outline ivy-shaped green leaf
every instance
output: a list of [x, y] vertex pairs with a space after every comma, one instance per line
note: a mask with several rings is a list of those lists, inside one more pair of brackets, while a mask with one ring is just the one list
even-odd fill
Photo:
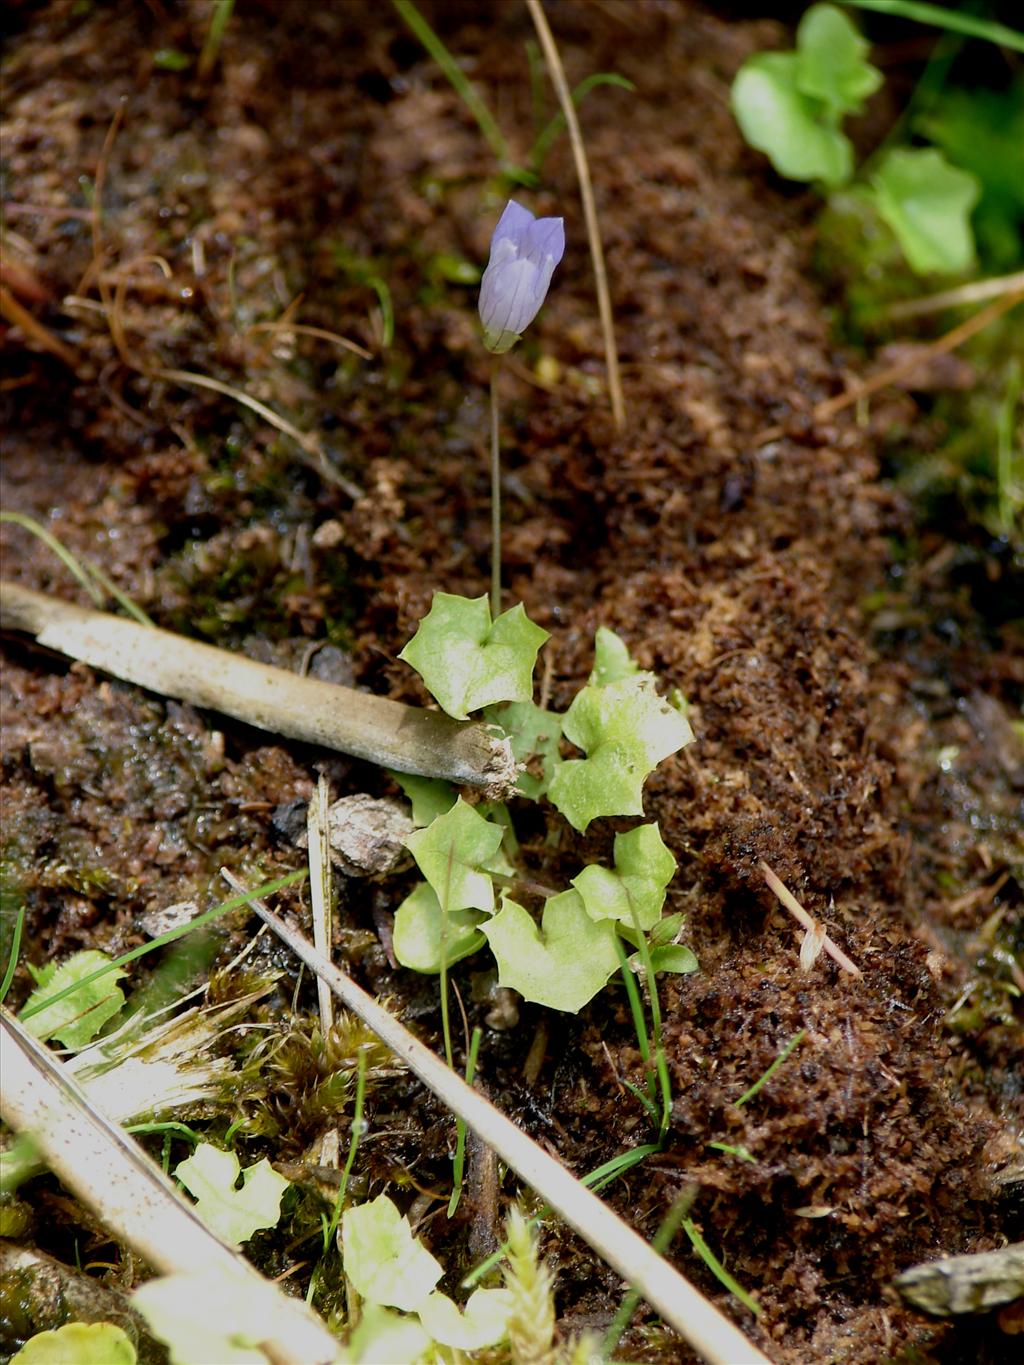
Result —
[[74, 954], [62, 964], [49, 963], [36, 974], [37, 986], [23, 1008], [43, 1006], [24, 1021], [25, 1028], [35, 1037], [41, 1039], [56, 1038], [66, 1049], [80, 1049], [92, 1041], [108, 1021], [122, 1009], [126, 998], [116, 982], [127, 974], [121, 968], [114, 968], [48, 1007], [44, 1002], [110, 963], [110, 958], [97, 950], [85, 950]]
[[804, 93], [799, 87], [800, 59], [796, 53], [758, 52], [744, 63], [732, 84], [731, 99], [733, 113], [748, 144], [767, 155], [778, 174], [797, 181], [821, 181], [832, 187], [848, 181], [853, 171], [853, 146], [839, 128], [837, 115], [822, 100]]
[[375, 1199], [346, 1209], [342, 1217], [342, 1243], [345, 1275], [364, 1299], [373, 1304], [415, 1312], [430, 1294], [442, 1274], [442, 1266], [414, 1237], [408, 1222], [385, 1194]]
[[645, 778], [662, 759], [694, 740], [688, 720], [656, 693], [648, 677], [639, 674], [602, 687], [588, 686], [578, 693], [563, 720], [564, 735], [587, 755], [586, 759], [564, 761], [555, 772], [547, 796], [577, 830], [585, 831], [591, 820], [604, 815], [643, 815], [642, 789]]
[[517, 792], [531, 799], [538, 800], [546, 793], [555, 769], [560, 761], [559, 744], [562, 733], [562, 717], [556, 713], [541, 709], [531, 701], [519, 701], [488, 708], [487, 717], [499, 725], [509, 738], [515, 760], [526, 767], [517, 777]]
[[497, 1345], [505, 1335], [507, 1323], [514, 1309], [514, 1301], [511, 1291], [504, 1289], [478, 1289], [470, 1296], [463, 1311], [448, 1297], [436, 1290], [419, 1305], [418, 1312], [421, 1322], [434, 1341], [461, 1351], [479, 1351], [487, 1347]]
[[136, 1365], [137, 1355], [134, 1345], [122, 1328], [110, 1322], [82, 1323], [67, 1323], [59, 1328], [38, 1332], [14, 1355], [9, 1358], [10, 1365]]
[[433, 779], [417, 775], [389, 771], [389, 775], [399, 786], [410, 803], [412, 822], [418, 827], [426, 827], [439, 815], [446, 813], [455, 804], [457, 793], [453, 785], [441, 779]]
[[895, 149], [888, 152], [871, 180], [879, 213], [894, 231], [911, 268], [918, 273], [952, 273], [966, 270], [974, 261], [974, 240], [969, 217], [981, 191], [975, 175], [951, 165], [939, 150], [929, 149]]
[[[639, 666], [632, 657], [625, 642], [614, 631], [602, 626], [595, 632], [595, 663], [589, 679], [590, 686], [606, 686], [641, 674]], [[642, 676], [653, 680], [653, 675], [644, 672]]]
[[651, 931], [659, 921], [667, 887], [676, 870], [675, 860], [663, 842], [656, 824], [647, 824], [616, 835], [614, 843], [614, 871], [592, 863], [571, 881], [583, 899], [588, 914], [596, 921], [611, 920], [646, 931]]
[[504, 896], [500, 911], [481, 925], [499, 967], [499, 984], [516, 990], [527, 1000], [567, 1012], [577, 1012], [602, 989], [619, 965], [615, 930], [611, 921], [595, 922], [587, 913], [581, 896], [574, 890], [568, 890], [547, 900], [539, 927], [525, 908]]
[[393, 935], [393, 950], [396, 958], [405, 967], [426, 974], [440, 974], [443, 960], [446, 968], [477, 951], [485, 941], [478, 927], [485, 915], [479, 910], [455, 911], [445, 915], [434, 891], [427, 883], [419, 883], [399, 906], [395, 916]]
[[398, 656], [418, 671], [428, 689], [447, 713], [457, 719], [466, 719], [468, 713], [503, 700], [529, 701], [533, 693], [532, 680], [537, 653], [549, 634], [529, 620], [521, 603], [492, 621], [487, 595], [475, 599], [439, 592], [434, 595], [429, 613], [422, 619], [415, 635]]
[[860, 111], [864, 101], [880, 87], [883, 81], [882, 73], [865, 60], [870, 45], [863, 39], [850, 17], [830, 4], [816, 4], [805, 12], [797, 30], [797, 47], [799, 62], [797, 77], [799, 89], [806, 95], [819, 99], [839, 116]]
[[494, 904], [493, 883], [485, 867], [497, 854], [503, 835], [501, 828], [482, 817], [460, 797], [448, 812], [435, 818], [427, 828], [415, 831], [405, 842], [444, 910], [448, 912], [470, 909], [478, 909], [490, 913]]
[[[201, 1142], [192, 1155], [175, 1167], [175, 1177], [196, 1197], [198, 1213], [217, 1237], [236, 1246], [249, 1239], [257, 1230], [276, 1226], [279, 1219], [281, 1199], [290, 1182], [278, 1175], [265, 1157], [242, 1172], [236, 1155]], [[241, 1173], [242, 1188], [235, 1187]]]

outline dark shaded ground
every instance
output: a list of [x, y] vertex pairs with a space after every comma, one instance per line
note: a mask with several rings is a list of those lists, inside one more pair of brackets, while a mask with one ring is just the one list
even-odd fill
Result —
[[[1021, 1156], [1020, 1021], [1004, 983], [1020, 936], [1021, 749], [1006, 719], [1024, 684], [1019, 638], [985, 631], [948, 560], [913, 571], [873, 643], [859, 603], [886, 582], [887, 535], [904, 526], [904, 509], [878, 480], [872, 432], [849, 416], [815, 426], [812, 406], [842, 387], [843, 371], [810, 270], [807, 202], [780, 194], [741, 143], [728, 111], [728, 83], [744, 55], [778, 37], [773, 25], [724, 23], [691, 4], [553, 6], [570, 80], [614, 68], [639, 87], [591, 94], [584, 117], [613, 289], [630, 424], [617, 436], [601, 399], [601, 344], [571, 160], [559, 143], [531, 207], [565, 214], [569, 249], [547, 306], [506, 379], [506, 586], [552, 634], [551, 701], [563, 708], [588, 673], [595, 626], [618, 629], [641, 662], [689, 697], [698, 743], [651, 778], [646, 805], [681, 864], [667, 908], [685, 910], [701, 973], [663, 986], [675, 1107], [668, 1145], [608, 1195], [649, 1237], [679, 1189], [699, 1185], [692, 1215], [765, 1314], [746, 1328], [777, 1362], [1010, 1359], [995, 1325], [950, 1328], [903, 1309], [887, 1282], [922, 1258], [997, 1246], [1023, 1231], [994, 1177]], [[75, 553], [93, 558], [161, 624], [296, 668], [312, 640], [334, 643], [338, 678], [423, 702], [416, 678], [395, 657], [437, 588], [480, 594], [487, 584], [486, 363], [476, 339], [475, 291], [446, 282], [445, 254], [481, 262], [502, 197], [485, 144], [447, 84], [383, 5], [241, 5], [212, 83], [153, 67], [154, 51], [200, 47], [209, 6], [25, 6], [9, 49], [3, 169], [10, 251], [36, 317], [78, 353], [77, 374], [14, 329], [6, 334], [4, 505], [40, 518]], [[284, 746], [4, 643], [4, 853], [9, 883], [31, 908], [28, 957], [135, 944], [142, 911], [220, 893], [219, 866], [294, 866], [270, 825], [275, 807], [309, 794], [320, 755]], [[622, 991], [612, 986], [577, 1019], [556, 1016], [536, 1083], [522, 1079], [538, 1013], [485, 1038], [481, 1073], [492, 1098], [581, 1173], [650, 1135], [620, 1080], [639, 1080], [640, 1062]], [[524, 155], [533, 135], [520, 6], [428, 8]], [[444, 1190], [450, 1129], [430, 1098], [407, 1083], [372, 1096], [365, 1188], [390, 1178]], [[350, 884], [338, 951], [436, 1043], [436, 983], [391, 971], [375, 935], [405, 888]], [[622, 1288], [566, 1234], [550, 1231], [566, 1328], [606, 1324]], [[756, 871], [763, 857], [864, 969], [853, 984], [825, 960], [801, 974], [798, 936]], [[185, 369], [236, 386], [320, 437], [327, 463], [362, 492], [354, 501], [289, 440], [224, 397], [154, 376], [159, 369]], [[24, 530], [3, 526], [4, 576], [74, 598], [69, 576]], [[554, 877], [610, 850], [611, 822], [553, 856], [533, 816], [538, 874]], [[640, 1314], [619, 1356], [682, 1361], [691, 1357]], [[367, 362], [320, 339], [250, 329], [287, 314], [374, 349]], [[422, 1231], [453, 1270], [470, 1257], [465, 1224], [448, 1229], [435, 1206]], [[777, 1080], [742, 1110], [732, 1103], [801, 1028], [808, 1034]], [[335, 793], [389, 790], [382, 774], [331, 757]], [[323, 1116], [296, 1116], [272, 1156], [293, 1161], [316, 1136]], [[395, 307], [395, 344], [382, 351], [370, 273], [386, 281]], [[682, 1241], [673, 1255], [710, 1296], [732, 1303]], [[489, 1012], [470, 990], [477, 961], [456, 972], [473, 1023]], [[87, 190], [102, 164], [102, 219], [92, 220]], [[748, 1147], [752, 1164], [707, 1147], [714, 1140]], [[533, 366], [542, 355], [559, 382], [539, 388]], [[975, 984], [949, 1029], [947, 1012]]]

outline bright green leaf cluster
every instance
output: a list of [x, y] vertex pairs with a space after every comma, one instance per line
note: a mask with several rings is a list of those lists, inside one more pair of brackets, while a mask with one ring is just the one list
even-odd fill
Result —
[[[92, 1041], [107, 1022], [121, 1010], [126, 998], [115, 982], [127, 974], [121, 969], [114, 968], [88, 983], [85, 979], [111, 962], [110, 958], [97, 950], [85, 950], [77, 953], [60, 965], [49, 963], [36, 974], [37, 986], [23, 1008], [34, 1011], [24, 1022], [26, 1029], [35, 1037], [41, 1039], [55, 1038], [67, 1049], [81, 1049]], [[45, 1002], [80, 982], [86, 983], [48, 1007]]]
[[839, 128], [844, 115], [860, 111], [864, 100], [881, 85], [881, 74], [864, 59], [868, 46], [847, 16], [829, 4], [819, 4], [807, 11], [798, 27], [796, 52], [755, 54], [742, 67], [732, 86], [732, 110], [748, 143], [769, 156], [775, 169], [786, 178], [840, 185], [850, 178], [853, 168], [852, 145]]
[[639, 674], [602, 686], [587, 686], [575, 697], [563, 720], [564, 735], [587, 755], [585, 759], [564, 761], [554, 774], [548, 793], [550, 800], [578, 831], [585, 831], [592, 819], [602, 816], [643, 814], [642, 789], [645, 778], [662, 760], [695, 738], [687, 719], [656, 693], [648, 675]]
[[457, 719], [467, 719], [468, 713], [501, 701], [529, 701], [532, 695], [532, 677], [539, 649], [549, 634], [529, 620], [521, 603], [492, 621], [487, 595], [472, 599], [440, 592], [434, 595], [431, 607], [414, 636], [398, 656], [418, 671], [428, 689], [447, 713]]
[[611, 920], [644, 932], [652, 931], [659, 921], [667, 887], [676, 870], [675, 860], [663, 842], [656, 824], [647, 824], [617, 835], [614, 842], [614, 871], [592, 863], [573, 879], [572, 883], [581, 896], [588, 915], [595, 921]]
[[85, 1323], [73, 1322], [53, 1330], [42, 1331], [33, 1336], [10, 1360], [10, 1365], [136, 1365], [137, 1355], [134, 1345], [122, 1328], [110, 1322]]
[[[233, 1153], [220, 1150], [207, 1143], [200, 1143], [193, 1154], [175, 1168], [175, 1176], [197, 1199], [197, 1211], [216, 1236], [236, 1246], [249, 1239], [257, 1229], [275, 1227], [280, 1217], [281, 1197], [290, 1184], [274, 1170], [265, 1158], [241, 1172], [239, 1161]], [[241, 1189], [235, 1188], [240, 1174], [242, 1178]]]

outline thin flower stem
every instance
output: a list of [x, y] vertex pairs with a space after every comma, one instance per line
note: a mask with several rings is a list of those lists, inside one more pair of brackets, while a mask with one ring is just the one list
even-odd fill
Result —
[[615, 425], [620, 430], [625, 424], [625, 413], [606, 270], [587, 156], [575, 107], [558, 50], [540, 0], [525, 0], [536, 29], [569, 133], [577, 173], [594, 272], [599, 311], [604, 339], [609, 393]]
[[496, 359], [492, 362], [490, 389], [490, 412], [491, 528], [492, 546], [491, 563], [491, 619], [496, 620], [501, 611], [501, 498], [499, 430], [499, 382], [500, 360]]

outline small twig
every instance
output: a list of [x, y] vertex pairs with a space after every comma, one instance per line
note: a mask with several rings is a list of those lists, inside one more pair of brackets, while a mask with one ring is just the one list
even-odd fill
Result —
[[1009, 294], [1024, 290], [1024, 271], [1013, 274], [976, 281], [948, 290], [921, 298], [894, 303], [884, 310], [884, 318], [894, 320], [925, 315], [951, 308], [983, 302]]
[[841, 410], [896, 382], [915, 370], [930, 358], [953, 351], [973, 336], [983, 330], [1000, 316], [1024, 300], [1024, 290], [1017, 290], [999, 298], [993, 303], [922, 350], [915, 348], [912, 354], [866, 379], [856, 382], [844, 393], [817, 404], [812, 412], [816, 421], [828, 420]]
[[[759, 866], [767, 884], [782, 904], [810, 935], [817, 936], [823, 927], [801, 905], [765, 861], [761, 859]], [[822, 947], [842, 969], [856, 977], [863, 975], [860, 970], [826, 933], [822, 941]]]
[[509, 745], [482, 722], [459, 722], [438, 713], [316, 679], [302, 677], [178, 635], [61, 601], [8, 582], [0, 582], [0, 627], [32, 633], [39, 644], [157, 693], [230, 715], [257, 728], [355, 755], [385, 768], [434, 777], [482, 788], [498, 800], [508, 795], [517, 776]]
[[603, 251], [587, 156], [576, 111], [559, 53], [540, 0], [525, 0], [538, 35], [568, 130], [578, 177], [586, 227], [593, 264], [600, 317], [604, 340], [609, 393], [615, 425], [621, 430], [625, 422], [625, 411], [614, 331], [612, 311]]
[[659, 1314], [712, 1365], [770, 1365], [765, 1356], [713, 1305], [615, 1213], [538, 1144], [420, 1042], [397, 1019], [340, 970], [324, 960], [307, 940], [256, 899], [249, 902], [262, 920], [409, 1066], [413, 1073], [487, 1144], [656, 1309]]
[[[314, 946], [323, 957], [330, 961], [332, 954], [332, 933], [331, 920], [332, 898], [332, 874], [329, 841], [328, 819], [329, 793], [327, 776], [321, 773], [307, 813], [308, 854]], [[317, 988], [322, 1037], [326, 1041], [334, 1022], [333, 998], [327, 984], [317, 978]]]

